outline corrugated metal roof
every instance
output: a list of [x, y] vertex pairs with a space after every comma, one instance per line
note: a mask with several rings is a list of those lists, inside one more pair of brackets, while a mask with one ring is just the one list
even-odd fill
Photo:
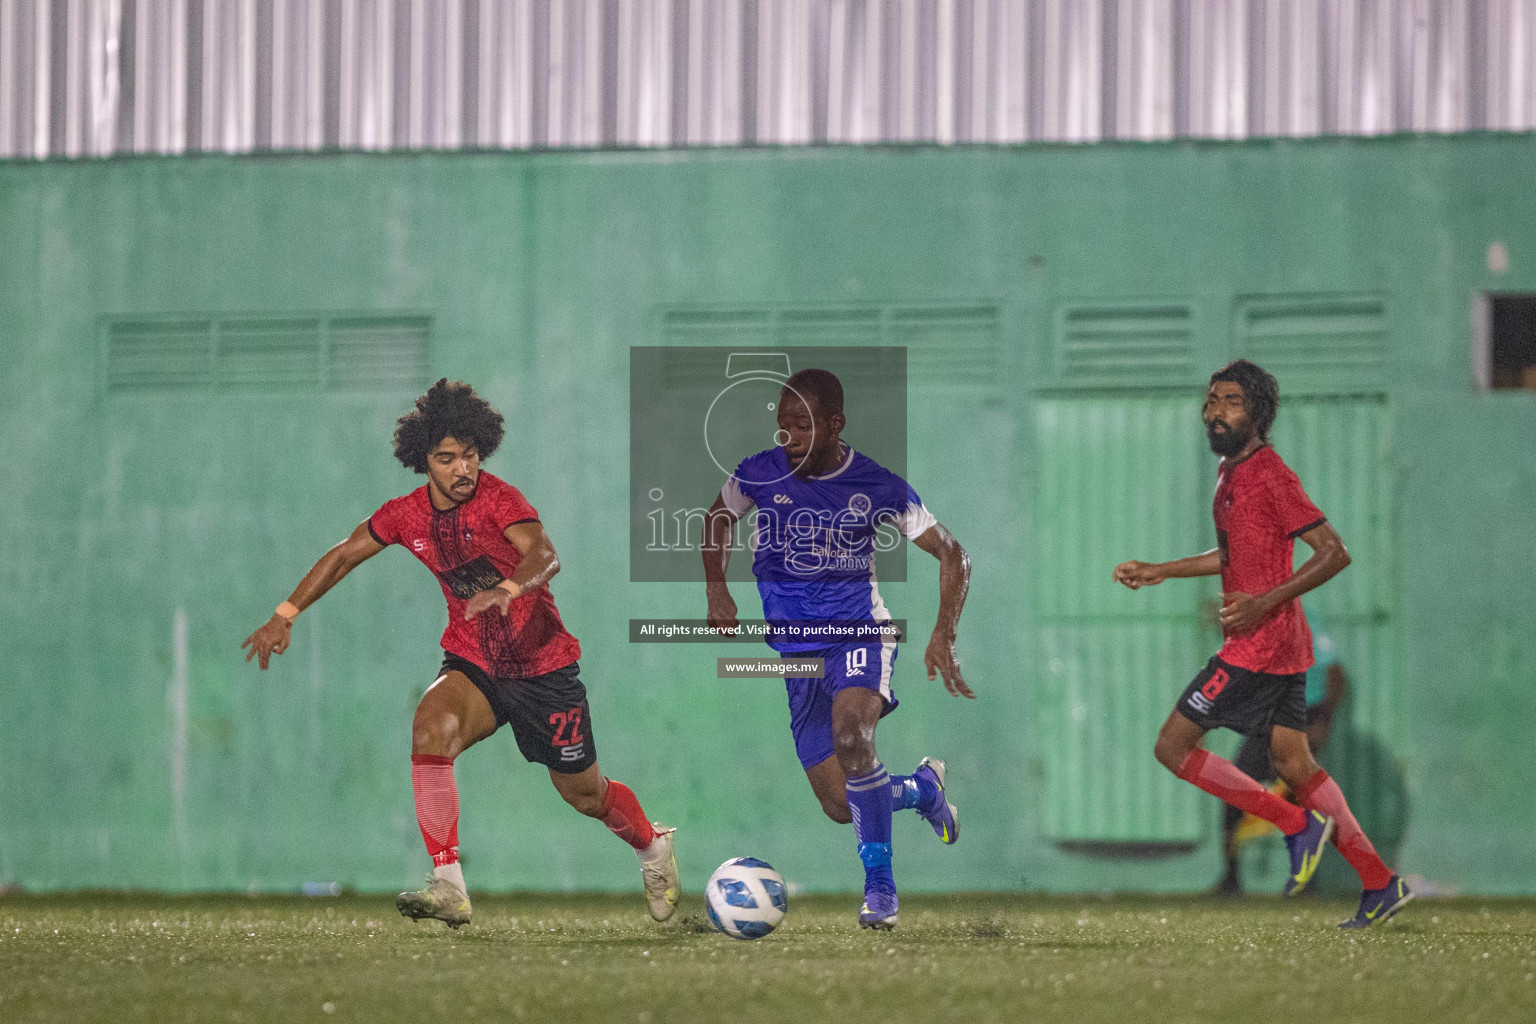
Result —
[[1294, 136], [1536, 129], [1536, 0], [0, 0], [0, 157], [71, 157], [133, 152], [502, 148], [924, 142], [948, 143]]

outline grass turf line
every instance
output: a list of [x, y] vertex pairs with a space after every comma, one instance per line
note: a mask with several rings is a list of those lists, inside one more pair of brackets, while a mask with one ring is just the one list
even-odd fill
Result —
[[648, 921], [640, 895], [477, 896], [474, 925], [461, 931], [400, 919], [387, 896], [324, 898], [91, 895], [0, 897], [0, 1021], [386, 1021], [394, 1019], [616, 1021], [923, 1021], [1089, 1020], [1098, 1022], [1247, 1021], [1261, 1016], [1306, 1021], [1536, 1021], [1536, 900], [1417, 901], [1386, 927], [1347, 935], [1333, 926], [1355, 908], [1342, 903], [1254, 898], [1238, 904], [1183, 897], [1058, 897], [982, 894], [904, 897], [895, 933], [860, 932], [856, 896], [799, 897], [779, 930], [764, 940], [740, 942], [708, 930], [698, 897], [686, 897], [677, 920], [663, 927]]

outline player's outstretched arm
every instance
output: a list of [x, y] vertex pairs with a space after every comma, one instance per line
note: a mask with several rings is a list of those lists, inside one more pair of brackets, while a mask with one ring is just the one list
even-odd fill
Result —
[[1277, 607], [1306, 593], [1326, 582], [1350, 564], [1351, 559], [1341, 539], [1330, 523], [1326, 520], [1298, 535], [1313, 549], [1313, 553], [1303, 565], [1283, 583], [1264, 594], [1224, 593], [1220, 619], [1223, 629], [1227, 634], [1244, 633], [1254, 628]]
[[718, 496], [707, 512], [701, 549], [704, 566], [708, 606], [707, 624], [724, 634], [738, 632], [737, 606], [730, 594], [726, 579], [734, 528], [739, 519], [725, 504], [723, 497]]
[[503, 580], [495, 586], [472, 595], [466, 604], [464, 615], [465, 619], [473, 619], [492, 608], [497, 608], [503, 615], [507, 614], [511, 601], [532, 590], [545, 585], [561, 569], [558, 556], [541, 523], [531, 521], [511, 524], [504, 530], [504, 536], [520, 551], [521, 559], [511, 578]]
[[1122, 563], [1115, 568], [1113, 575], [1114, 580], [1134, 590], [1144, 586], [1156, 585], [1170, 578], [1184, 578], [1217, 575], [1221, 572], [1219, 549], [1213, 549], [1202, 554], [1164, 563], [1148, 563], [1134, 560]]
[[959, 618], [968, 592], [971, 570], [971, 562], [967, 553], [942, 523], [936, 523], [913, 540], [916, 545], [936, 557], [940, 564], [940, 605], [935, 627], [924, 658], [930, 681], [941, 675], [947, 690], [953, 695], [974, 699], [975, 695], [963, 679], [954, 646]]
[[[300, 612], [315, 602], [354, 568], [385, 548], [372, 537], [367, 521], [363, 521], [347, 539], [328, 550], [309, 571], [290, 596], [287, 601]], [[272, 655], [284, 653], [291, 640], [292, 618], [274, 613], [270, 619], [242, 643], [242, 649], [249, 647], [246, 660], [257, 657], [260, 669], [267, 670]]]

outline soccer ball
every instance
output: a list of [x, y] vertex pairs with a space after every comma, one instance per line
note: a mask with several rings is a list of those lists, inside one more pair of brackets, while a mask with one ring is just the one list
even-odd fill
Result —
[[786, 889], [781, 876], [766, 862], [749, 856], [727, 860], [711, 875], [706, 888], [706, 902], [709, 919], [718, 930], [734, 938], [746, 940], [760, 938], [768, 934], [780, 923], [787, 911]]

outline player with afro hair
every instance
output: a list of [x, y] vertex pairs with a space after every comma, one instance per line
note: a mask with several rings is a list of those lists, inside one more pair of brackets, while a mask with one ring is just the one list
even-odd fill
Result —
[[643, 886], [652, 918], [663, 922], [675, 912], [680, 893], [672, 830], [650, 822], [632, 789], [605, 776], [598, 766], [592, 712], [579, 672], [580, 644], [564, 627], [547, 584], [561, 565], [537, 512], [518, 488], [480, 468], [504, 439], [503, 417], [468, 384], [441, 378], [397, 421], [393, 452], [404, 466], [428, 478], [423, 486], [387, 502], [319, 560], [268, 621], [244, 642], [263, 670], [291, 644], [293, 620], [365, 560], [398, 543], [430, 568], [447, 601], [448, 623], [442, 637], [443, 664], [418, 703], [412, 724], [410, 767], [418, 824], [434, 868], [423, 889], [400, 893], [396, 909], [411, 919], [432, 918], [456, 928], [470, 922], [473, 913], [459, 855], [459, 800], [453, 765], [458, 756], [508, 724], [524, 759], [544, 766], [556, 791], [575, 811], [598, 820], [639, 854]]
[[399, 418], [394, 436], [394, 455], [403, 465], [419, 474], [426, 474], [428, 454], [446, 438], [451, 437], [476, 450], [482, 460], [487, 459], [497, 450], [504, 436], [503, 417], [467, 383], [441, 378], [423, 395], [416, 400], [414, 410]]

